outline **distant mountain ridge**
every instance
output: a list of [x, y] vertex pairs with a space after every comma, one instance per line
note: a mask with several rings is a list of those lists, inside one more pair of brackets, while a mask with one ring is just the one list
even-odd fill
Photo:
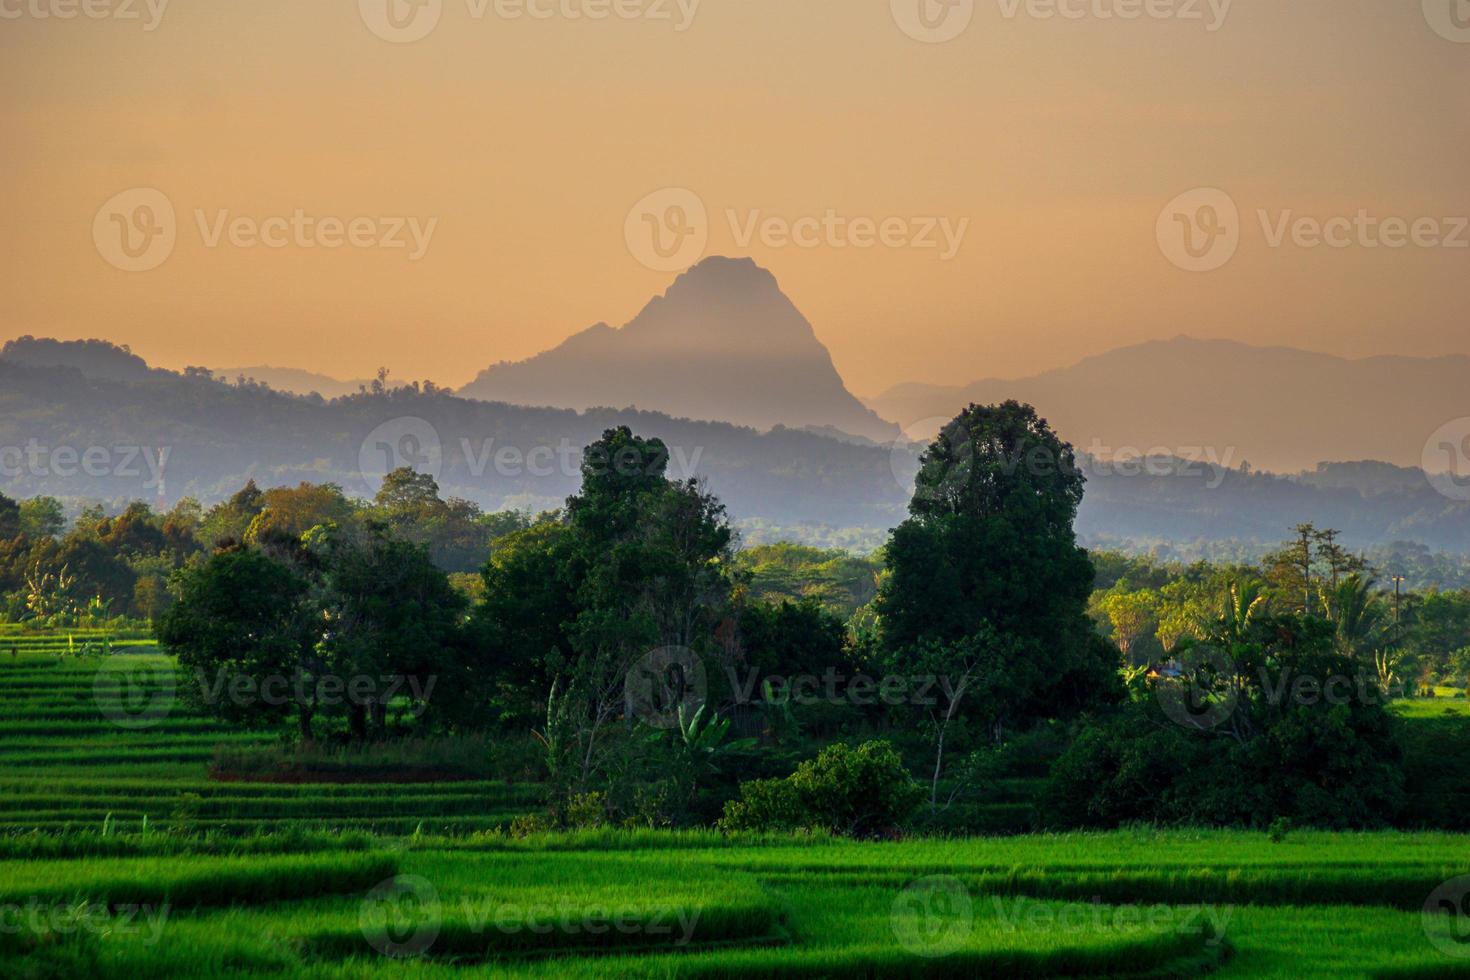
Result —
[[[764, 527], [888, 528], [902, 519], [905, 497], [889, 466], [887, 450], [779, 426], [764, 434], [745, 427], [634, 410], [534, 408], [460, 398], [440, 388], [405, 387], [353, 393], [331, 401], [298, 397], [266, 387], [228, 384], [204, 371], [180, 373], [148, 367], [126, 351], [44, 346], [45, 358], [0, 357], [0, 492], [15, 499], [44, 494], [76, 501], [175, 501], [186, 495], [217, 503], [253, 478], [263, 487], [332, 481], [354, 495], [371, 496], [387, 466], [386, 450], [403, 451], [393, 466], [428, 459], [445, 495], [465, 497], [489, 508], [537, 511], [559, 507], [581, 484], [581, 451], [609, 428], [625, 424], [643, 435], [663, 439], [671, 450], [671, 477], [705, 479], [737, 518]], [[111, 463], [82, 469], [75, 460], [100, 449]], [[405, 433], [415, 438], [413, 451], [403, 448]], [[123, 365], [133, 369], [130, 379], [116, 377]], [[141, 464], [144, 457], [160, 463], [158, 471]]]
[[866, 404], [907, 428], [925, 419], [949, 419], [970, 402], [991, 403], [1013, 398], [1036, 405], [1060, 433], [1078, 448], [1104, 457], [1125, 449], [1144, 452], [1160, 449], [1185, 456], [1195, 449], [1212, 451], [1219, 461], [1237, 466], [1248, 460], [1254, 467], [1283, 473], [1307, 470], [1324, 460], [1380, 460], [1400, 466], [1421, 466], [1425, 442], [1442, 424], [1470, 415], [1470, 356], [1420, 358], [1389, 356], [1356, 360], [1282, 347], [1258, 347], [1226, 340], [1199, 340], [1184, 336], [1117, 349], [1064, 368], [1021, 379], [987, 379], [956, 387], [910, 384], [895, 386]]
[[723, 421], [764, 431], [780, 426], [797, 429], [830, 430], [880, 442], [893, 440], [899, 430], [860, 402], [847, 388], [812, 326], [783, 293], [773, 275], [750, 260], [710, 257], [678, 277], [666, 293], [650, 301], [636, 318], [618, 330], [603, 322], [574, 335], [557, 347], [522, 362], [496, 364], [459, 391], [464, 397], [523, 405], [580, 409], [636, 407], [686, 418]]
[[[694, 421], [643, 411], [531, 408], [459, 398], [441, 389], [405, 388], [355, 393], [329, 402], [219, 382], [203, 371], [182, 373], [150, 368], [122, 348], [48, 346], [44, 343], [0, 358], [0, 492], [14, 498], [42, 494], [118, 505], [134, 498], [167, 504], [189, 494], [208, 504], [225, 498], [251, 478], [266, 486], [335, 482], [352, 494], [370, 496], [387, 464], [383, 452], [413, 435], [415, 460], [433, 443], [434, 472], [445, 495], [461, 496], [493, 509], [540, 510], [557, 506], [580, 485], [579, 452], [607, 428], [618, 424], [666, 440], [676, 465], [671, 475], [704, 479], [754, 541], [782, 538], [825, 545], [841, 539], [876, 547], [905, 514], [920, 446], [864, 444], [778, 426], [766, 433], [718, 422]], [[1295, 477], [1191, 465], [1127, 469], [1082, 459], [1089, 478], [1077, 528], [1089, 544], [1189, 548], [1212, 542], [1257, 549], [1286, 540], [1295, 524], [1310, 520], [1343, 531], [1342, 544], [1356, 549], [1411, 541], [1415, 547], [1470, 554], [1470, 504], [1440, 496], [1420, 471], [1376, 463], [1325, 464]], [[113, 463], [99, 470], [76, 465], [96, 447]], [[159, 472], [138, 463], [139, 452], [160, 464]], [[57, 357], [72, 363], [38, 364], [34, 358]]]
[[372, 381], [368, 379], [343, 380], [320, 373], [303, 369], [266, 366], [216, 369], [212, 372], [217, 379], [227, 382], [233, 382], [242, 377], [248, 380], [264, 384], [278, 391], [299, 395], [318, 394], [328, 399], [356, 393], [363, 387], [371, 385]]

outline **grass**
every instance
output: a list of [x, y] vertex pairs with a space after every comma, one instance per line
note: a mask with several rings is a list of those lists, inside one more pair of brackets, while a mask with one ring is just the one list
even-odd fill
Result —
[[[113, 892], [95, 884], [128, 869], [140, 875], [163, 875], [176, 891], [204, 864], [216, 868], [225, 900], [175, 911], [156, 946], [146, 932], [90, 938], [97, 977], [157, 974], [330, 977], [704, 977], [1163, 976], [1213, 972], [1223, 977], [1464, 975], [1464, 962], [1444, 951], [1453, 919], [1426, 921], [1418, 909], [1279, 902], [1305, 861], [1321, 861], [1326, 853], [1377, 844], [1357, 877], [1371, 882], [1397, 866], [1400, 847], [1411, 863], [1430, 848], [1446, 863], [1465, 862], [1464, 839], [1430, 835], [1312, 835], [1302, 842], [1272, 845], [1259, 835], [1153, 835], [1115, 834], [1023, 840], [1036, 854], [1054, 846], [1067, 859], [1045, 868], [1058, 875], [1085, 849], [1092, 867], [1178, 842], [1184, 851], [1212, 842], [1224, 850], [1202, 868], [1228, 869], [1233, 855], [1250, 855], [1260, 881], [1278, 881], [1249, 902], [1155, 902], [1151, 884], [1119, 866], [1087, 883], [1111, 882], [1112, 895], [1062, 900], [986, 890], [972, 873], [993, 863], [1000, 841], [864, 844], [795, 838], [713, 847], [694, 837], [663, 848], [600, 849], [589, 834], [574, 840], [550, 837], [475, 849], [450, 840], [422, 840], [392, 855], [398, 875], [343, 895], [341, 878], [324, 883], [321, 894], [282, 901], [270, 891], [281, 870], [315, 859], [335, 868], [379, 857], [362, 851], [279, 857], [265, 855], [3, 863], [0, 873], [23, 865], [25, 887], [45, 881], [53, 894]], [[889, 855], [888, 878], [860, 871], [874, 855]], [[814, 857], [837, 870], [818, 875], [808, 870]], [[256, 880], [236, 877], [251, 866], [269, 869]], [[962, 873], [935, 876], [942, 866]]]
[[[189, 680], [142, 637], [113, 638], [111, 657], [76, 655], [102, 631], [72, 631], [48, 635], [0, 625], [0, 701], [9, 709], [0, 716], [0, 835], [35, 830], [64, 834], [93, 829], [106, 821], [117, 830], [152, 828], [253, 834], [264, 826], [309, 830], [356, 828], [392, 835], [418, 831], [465, 834], [504, 827], [539, 804], [539, 791], [532, 785], [512, 786], [484, 778], [486, 742], [410, 744], [349, 753], [326, 749], [302, 756], [286, 756], [271, 734], [243, 731], [193, 711], [182, 695]], [[425, 778], [455, 777], [456, 782], [418, 781], [396, 785], [415, 760], [426, 765]], [[283, 774], [290, 782], [274, 782], [283, 766], [301, 769]]]
[[[1101, 834], [1054, 834], [864, 843], [822, 837], [599, 830], [516, 839], [505, 830], [516, 816], [538, 808], [538, 788], [488, 779], [488, 742], [402, 744], [359, 751], [286, 752], [268, 736], [226, 727], [160, 694], [184, 682], [141, 636], [114, 637], [108, 660], [74, 653], [101, 633], [43, 634], [0, 628], [0, 909], [64, 910], [0, 934], [0, 976], [425, 977], [846, 978], [1016, 976], [1425, 977], [1470, 975], [1470, 945], [1454, 942], [1468, 918], [1422, 914], [1425, 903], [1442, 884], [1470, 873], [1470, 837], [1441, 832], [1358, 834], [1293, 831], [1278, 843], [1253, 833], [1144, 829]], [[1442, 699], [1399, 705], [1409, 747], [1410, 806], [1423, 825], [1469, 826], [1470, 763], [1470, 705]], [[1032, 828], [1039, 774], [996, 781], [970, 815], [998, 832]]]
[[273, 856], [183, 856], [4, 861], [4, 883], [0, 885], [0, 905], [93, 903], [111, 908], [129, 904], [168, 905], [177, 909], [273, 903], [323, 895], [365, 891], [397, 873], [397, 860], [391, 853], [337, 853]]

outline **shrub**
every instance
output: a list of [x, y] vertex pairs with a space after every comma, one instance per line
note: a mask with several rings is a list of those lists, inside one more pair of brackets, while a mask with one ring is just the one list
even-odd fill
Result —
[[[1282, 816], [1298, 826], [1334, 829], [1371, 829], [1389, 824], [1403, 807], [1405, 779], [1393, 722], [1377, 692], [1376, 678], [1359, 661], [1336, 654], [1328, 624], [1289, 617], [1260, 622], [1248, 640], [1235, 643], [1228, 658], [1239, 699], [1215, 727], [1182, 725], [1161, 707], [1178, 695], [1148, 697], [1084, 727], [1074, 743], [1053, 766], [1047, 802], [1047, 823], [1054, 827], [1114, 827], [1130, 822], [1193, 824], [1265, 828]], [[1188, 682], [1196, 692], [1211, 690], [1203, 675]], [[1325, 697], [1320, 693], [1327, 682], [1335, 682], [1339, 696]], [[1300, 680], [1316, 681], [1315, 691], [1299, 687]]]
[[759, 780], [742, 784], [740, 799], [727, 802], [720, 828], [726, 831], [762, 831], [795, 830], [827, 831], [844, 836], [871, 836], [891, 831], [910, 817], [923, 798], [923, 791], [911, 778], [898, 755], [887, 742], [870, 741], [854, 749], [841, 743], [827, 747], [817, 758], [801, 763], [792, 775], [780, 780]]

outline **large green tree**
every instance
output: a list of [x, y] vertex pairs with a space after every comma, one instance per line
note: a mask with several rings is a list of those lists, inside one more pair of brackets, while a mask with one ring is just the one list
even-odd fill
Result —
[[345, 706], [353, 736], [360, 739], [385, 733], [390, 690], [418, 716], [429, 710], [436, 686], [446, 698], [466, 691], [461, 674], [461, 628], [467, 600], [451, 586], [445, 573], [432, 562], [426, 547], [390, 537], [373, 536], [360, 543], [351, 540], [329, 543], [324, 606], [329, 631], [323, 646], [330, 662], [345, 674], [378, 682]]
[[556, 691], [556, 705], [571, 734], [554, 741], [568, 756], [559, 762], [582, 789], [601, 766], [611, 724], [626, 713], [624, 681], [641, 660], [658, 648], [683, 647], [696, 657], [708, 653], [730, 598], [731, 536], [722, 505], [693, 481], [672, 481], [665, 476], [670, 454], [661, 440], [641, 438], [625, 427], [609, 430], [583, 452], [582, 485], [559, 516], [501, 541], [483, 572], [488, 598], [476, 615], [476, 628], [498, 670], [504, 705], [511, 715], [545, 717], [547, 692]]
[[993, 406], [972, 405], [950, 422], [922, 455], [909, 517], [894, 531], [886, 552], [889, 573], [879, 597], [883, 644], [892, 670], [940, 675], [944, 697], [931, 711], [938, 742], [934, 781], [937, 793], [947, 729], [960, 720], [977, 722], [993, 736], [1036, 719], [1069, 715], [1087, 704], [1118, 696], [1117, 655], [1096, 633], [1086, 611], [1095, 573], [1087, 554], [1076, 542], [1073, 525], [1085, 485], [1071, 446], [1062, 441], [1032, 407], [1012, 401]]
[[278, 535], [269, 546], [233, 545], [181, 574], [178, 601], [160, 617], [155, 630], [161, 642], [204, 681], [194, 689], [206, 708], [225, 718], [267, 724], [295, 714], [301, 739], [311, 740], [321, 717], [345, 722], [350, 736], [358, 740], [386, 733], [388, 708], [396, 702], [421, 719], [437, 686], [446, 700], [461, 708], [478, 694], [467, 681], [460, 633], [466, 602], [420, 546], [391, 537], [326, 526], [314, 528], [290, 546]]
[[301, 739], [311, 741], [318, 707], [317, 682], [328, 670], [319, 650], [323, 624], [320, 607], [313, 603], [310, 581], [296, 570], [256, 549], [237, 546], [217, 554], [181, 577], [179, 600], [160, 619], [154, 628], [160, 641], [198, 681], [185, 685], [185, 691], [205, 709], [226, 719], [255, 724], [276, 722], [295, 714]]

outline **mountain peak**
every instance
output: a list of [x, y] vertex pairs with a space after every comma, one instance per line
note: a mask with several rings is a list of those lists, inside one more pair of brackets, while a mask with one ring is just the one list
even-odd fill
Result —
[[632, 321], [617, 330], [601, 324], [573, 336], [557, 347], [520, 363], [494, 365], [461, 391], [467, 397], [520, 404], [584, 409], [638, 407], [690, 418], [731, 422], [766, 430], [775, 426], [828, 427], [872, 439], [892, 439], [897, 429], [863, 406], [846, 388], [813, 328], [781, 290], [774, 275], [750, 259], [713, 256], [680, 274], [663, 294], [652, 299]]
[[761, 286], [779, 289], [775, 275], [748, 257], [716, 256], [707, 257], [678, 276], [670, 288], [671, 293], [682, 289], [719, 287], [738, 288], [757, 288]]

